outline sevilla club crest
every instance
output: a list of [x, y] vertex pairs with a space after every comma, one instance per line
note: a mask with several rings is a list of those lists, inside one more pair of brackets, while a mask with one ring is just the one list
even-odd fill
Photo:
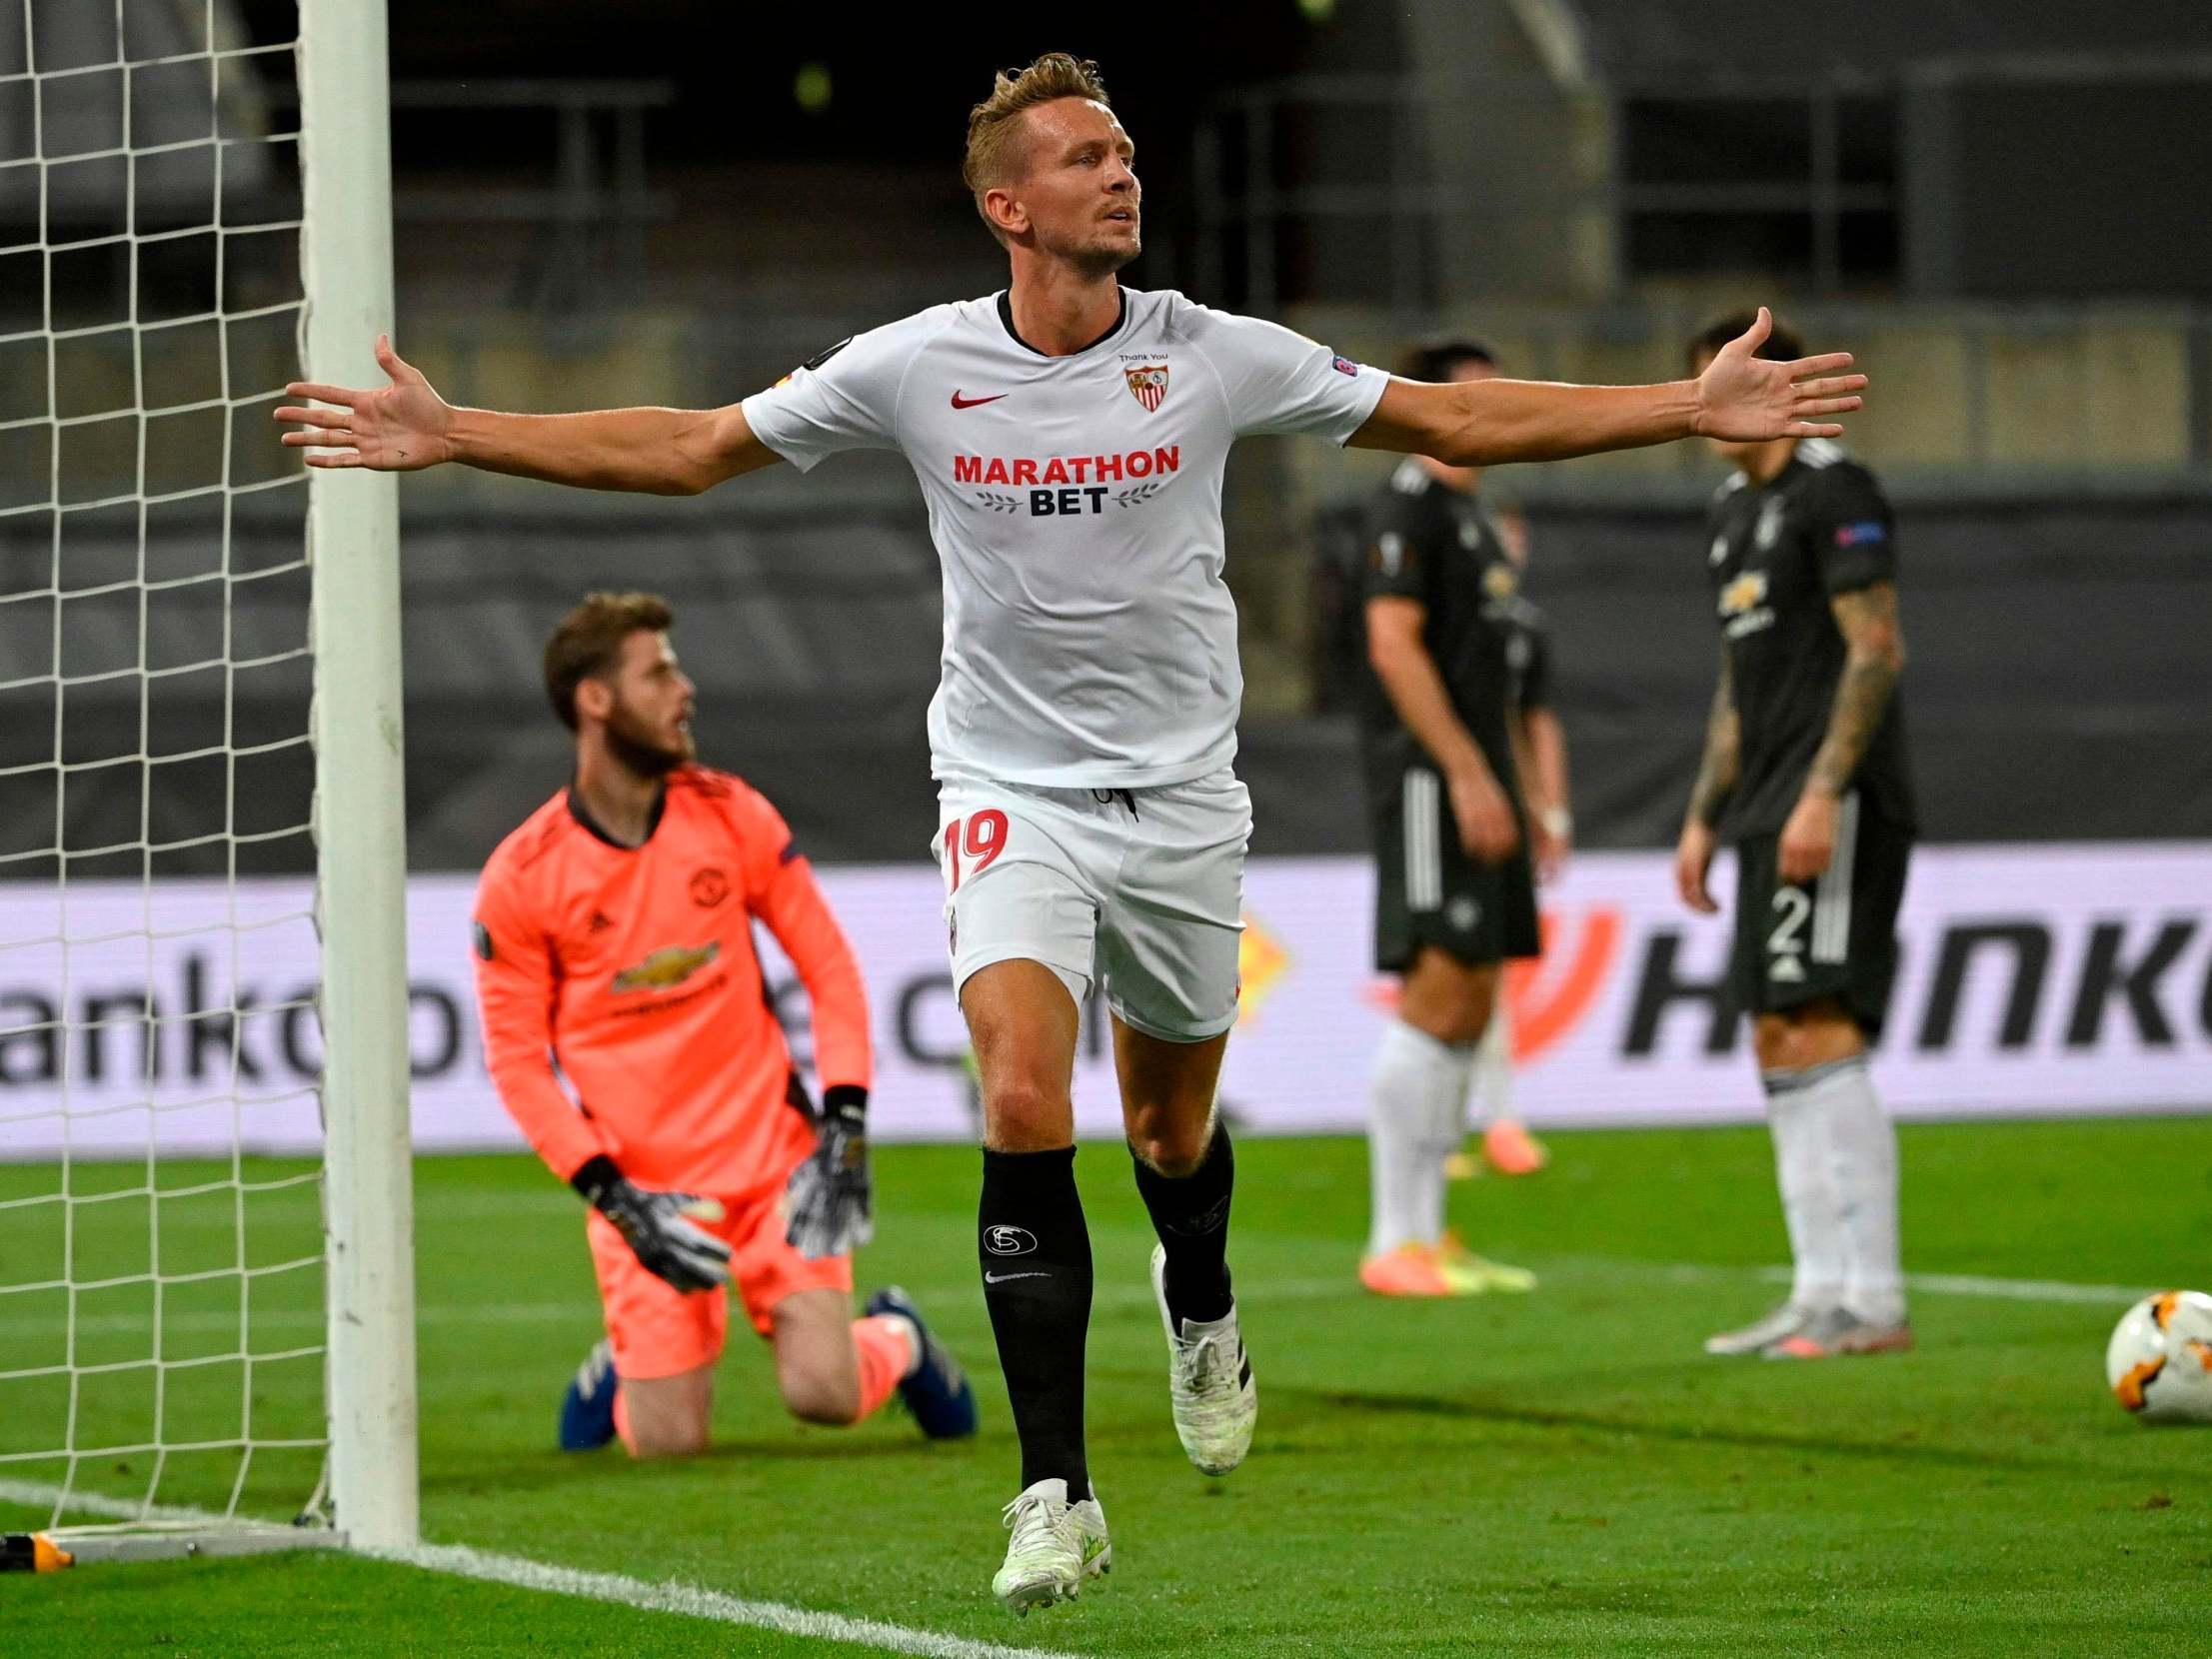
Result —
[[1148, 412], [1156, 410], [1165, 397], [1168, 386], [1168, 369], [1165, 364], [1127, 368], [1124, 373], [1129, 391]]

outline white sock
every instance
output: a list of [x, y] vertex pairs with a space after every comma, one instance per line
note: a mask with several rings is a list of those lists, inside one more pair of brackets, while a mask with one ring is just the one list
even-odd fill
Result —
[[1392, 1060], [1394, 1050], [1390, 1035], [1400, 1027], [1388, 1025], [1375, 1054], [1370, 1074], [1367, 1129], [1370, 1187], [1370, 1226], [1365, 1253], [1370, 1256], [1386, 1253], [1412, 1237], [1407, 1186], [1416, 1153], [1415, 1108]]
[[1419, 1240], [1432, 1244], [1440, 1242], [1444, 1231], [1448, 1181], [1444, 1164], [1458, 1150], [1466, 1131], [1466, 1116], [1473, 1078], [1476, 1044], [1448, 1044], [1406, 1026], [1407, 1033], [1425, 1046], [1435, 1073], [1429, 1097], [1430, 1110], [1412, 1191], [1417, 1204], [1413, 1215]]
[[1839, 1195], [1832, 1171], [1827, 1128], [1806, 1084], [1806, 1071], [1771, 1071], [1761, 1074], [1768, 1097], [1768, 1115], [1775, 1151], [1776, 1172], [1794, 1262], [1790, 1301], [1808, 1309], [1826, 1309], [1842, 1304], [1847, 1274]]
[[1839, 1228], [1844, 1264], [1842, 1303], [1848, 1311], [1871, 1323], [1894, 1324], [1905, 1318], [1898, 1219], [1898, 1155], [1894, 1128], [1874, 1091], [1865, 1056], [1859, 1055], [1805, 1072], [1802, 1094], [1825, 1129], [1829, 1167], [1839, 1206]]
[[1391, 1020], [1378, 1043], [1370, 1079], [1369, 1137], [1372, 1213], [1367, 1253], [1378, 1255], [1408, 1242], [1436, 1243], [1441, 1238], [1445, 1181], [1441, 1163], [1456, 1146], [1462, 1128], [1472, 1050], [1443, 1043], [1400, 1021]]
[[1511, 1058], [1510, 1025], [1503, 996], [1499, 994], [1486, 1029], [1473, 1054], [1473, 1120], [1484, 1127], [1515, 1116]]

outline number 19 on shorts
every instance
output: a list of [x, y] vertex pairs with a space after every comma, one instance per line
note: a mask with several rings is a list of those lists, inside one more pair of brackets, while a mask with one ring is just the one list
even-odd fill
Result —
[[943, 831], [948, 892], [957, 892], [964, 875], [962, 861], [964, 856], [968, 859], [967, 876], [973, 876], [989, 866], [1005, 848], [1008, 831], [1008, 818], [1002, 810], [988, 809], [948, 823]]

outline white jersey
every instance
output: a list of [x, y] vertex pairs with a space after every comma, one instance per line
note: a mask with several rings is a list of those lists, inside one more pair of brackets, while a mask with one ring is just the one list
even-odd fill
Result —
[[742, 405], [754, 434], [802, 471], [845, 448], [899, 449], [920, 479], [943, 572], [945, 624], [941, 679], [928, 716], [934, 775], [1055, 787], [1159, 787], [1198, 779], [1230, 762], [1242, 686], [1233, 606], [1223, 579], [1222, 473], [1230, 443], [1248, 434], [1311, 433], [1342, 443], [1370, 416], [1389, 378], [1270, 323], [1209, 310], [1175, 293], [1122, 290], [1122, 314], [1107, 335], [1073, 356], [1047, 357], [1019, 339], [1004, 295], [941, 306], [863, 334]]

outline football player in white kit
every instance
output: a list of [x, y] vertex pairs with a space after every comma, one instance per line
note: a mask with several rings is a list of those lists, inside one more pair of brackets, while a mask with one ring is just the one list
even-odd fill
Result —
[[275, 416], [314, 467], [410, 470], [447, 462], [592, 488], [688, 495], [783, 460], [806, 470], [845, 448], [897, 449], [914, 466], [945, 575], [942, 680], [928, 713], [954, 973], [980, 1071], [986, 1125], [978, 1258], [1023, 1453], [1022, 1488], [1005, 1513], [1013, 1535], [993, 1592], [1017, 1612], [1075, 1597], [1111, 1559], [1084, 1451], [1084, 1358], [1094, 1267], [1076, 1179], [1071, 1089], [1081, 1003], [1103, 977], [1136, 1182], [1156, 1226], [1150, 1273], [1168, 1338], [1171, 1418], [1190, 1461], [1211, 1475], [1234, 1469], [1248, 1446], [1257, 1407], [1224, 1261], [1233, 1154], [1212, 1103], [1236, 1003], [1240, 876], [1250, 825], [1247, 793], [1231, 771], [1241, 684], [1219, 506], [1224, 458], [1238, 437], [1293, 432], [1473, 466], [1552, 459], [1702, 436], [1743, 440], [1830, 435], [1864, 383], [1843, 353], [1782, 363], [1754, 359], [1766, 316], [1692, 382], [1600, 389], [1502, 380], [1434, 386], [1393, 379], [1272, 324], [1121, 286], [1114, 275], [1140, 252], [1140, 193], [1129, 143], [1093, 64], [1053, 53], [998, 82], [970, 117], [965, 179], [1013, 269], [1003, 294], [934, 308], [851, 339], [768, 390], [717, 410], [634, 409], [533, 417], [450, 406], [381, 339], [382, 389], [296, 384]]

